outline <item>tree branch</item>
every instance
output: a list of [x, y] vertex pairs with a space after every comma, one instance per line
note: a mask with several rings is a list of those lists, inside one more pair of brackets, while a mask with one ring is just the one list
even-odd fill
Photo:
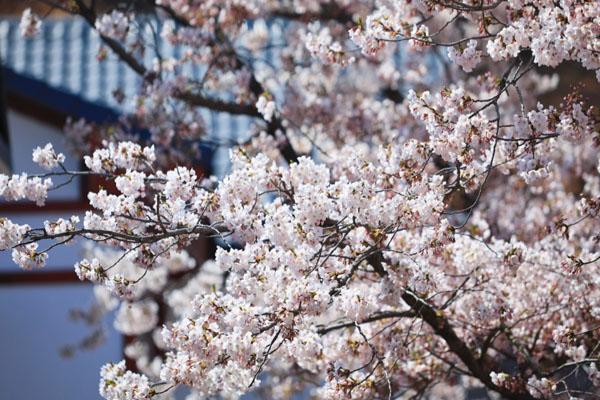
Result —
[[386, 319], [399, 318], [411, 317], [415, 317], [417, 315], [411, 311], [404, 311], [400, 312], [396, 311], [388, 311], [375, 314], [359, 322], [352, 321], [329, 326], [317, 330], [318, 335], [324, 335], [333, 331], [350, 327], [355, 327], [357, 323], [362, 324], [373, 322]]
[[487, 367], [484, 362], [480, 362], [471, 351], [467, 345], [459, 338], [453, 328], [445, 317], [442, 311], [435, 308], [419, 296], [406, 288], [402, 298], [420, 318], [421, 318], [433, 329], [435, 333], [445, 341], [451, 351], [464, 363], [468, 370], [488, 388], [511, 400], [533, 400], [534, 398], [526, 392], [521, 392], [515, 393], [496, 385], [491, 381], [490, 374], [493, 371]]

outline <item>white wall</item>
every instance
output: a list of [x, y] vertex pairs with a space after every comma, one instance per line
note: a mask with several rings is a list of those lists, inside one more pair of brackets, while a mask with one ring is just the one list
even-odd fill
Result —
[[92, 297], [92, 285], [70, 284], [68, 285], [0, 286], [0, 318], [3, 322], [0, 331], [0, 399], [13, 400], [90, 400], [101, 399], [98, 393], [99, 373], [100, 368], [104, 363], [122, 360], [122, 337], [112, 328], [112, 316], [104, 321], [107, 341], [99, 347], [92, 350], [78, 352], [71, 358], [60, 357], [60, 349], [66, 345], [74, 345], [80, 342], [93, 331], [83, 323], [69, 320], [68, 315], [69, 310], [79, 308], [84, 309], [90, 304]]
[[[93, 286], [88, 284], [73, 283], [69, 284], [44, 284], [28, 285], [22, 284], [0, 285], [0, 399], [22, 400], [55, 399], [59, 400], [101, 399], [98, 393], [99, 369], [104, 363], [122, 359], [122, 337], [112, 328], [112, 316], [104, 321], [107, 332], [107, 342], [95, 350], [79, 352], [71, 359], [62, 358], [59, 353], [62, 346], [79, 344], [92, 330], [82, 323], [69, 320], [69, 309], [88, 307], [93, 298]], [[13, 173], [45, 173], [43, 169], [34, 164], [31, 158], [33, 148], [51, 142], [57, 152], [63, 152], [67, 158], [66, 168], [78, 170], [79, 162], [66, 152], [64, 137], [59, 129], [9, 109], [8, 118]], [[28, 224], [32, 227], [42, 227], [45, 220], [55, 220], [61, 217], [68, 218], [72, 212], [47, 212], [42, 207], [32, 212], [7, 212], [0, 202], [0, 217], [6, 217], [17, 223]], [[81, 246], [76, 243], [69, 246], [59, 246], [50, 252], [46, 270], [53, 271], [73, 271], [73, 264], [81, 258]], [[49, 193], [48, 201], [78, 201], [80, 197], [79, 180], [68, 186]], [[0, 252], [0, 272], [37, 273], [20, 270], [12, 261], [10, 251]], [[47, 248], [51, 243], [47, 241], [39, 244], [41, 249]], [[53, 179], [55, 184], [61, 181]]]
[[[69, 169], [78, 169], [79, 165], [79, 161], [71, 156], [66, 148], [64, 135], [55, 127], [45, 123], [41, 122], [19, 112], [9, 109], [8, 112], [8, 125], [10, 141], [12, 168], [13, 173], [17, 174], [23, 172], [30, 173], [42, 173], [47, 172], [32, 161], [32, 152], [34, 148], [38, 146], [42, 147], [48, 143], [52, 143], [56, 152], [62, 152], [66, 157], [65, 166]], [[71, 184], [56, 190], [49, 193], [49, 200], [76, 200], [79, 196], [79, 180], [75, 179]], [[64, 178], [54, 178], [52, 183], [57, 184], [64, 182]]]

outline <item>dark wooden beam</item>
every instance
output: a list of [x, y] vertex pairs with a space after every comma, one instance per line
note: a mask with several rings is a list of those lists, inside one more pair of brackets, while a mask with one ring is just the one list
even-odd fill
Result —
[[[67, 283], [73, 283], [86, 284], [80, 280], [75, 273], [73, 268], [67, 269], [63, 270], [57, 271], [45, 271], [45, 270], [26, 272], [4, 272], [0, 273], [0, 286], [5, 285], [41, 285]], [[14, 264], [13, 266], [3, 267], [2, 270], [7, 271], [18, 268]]]

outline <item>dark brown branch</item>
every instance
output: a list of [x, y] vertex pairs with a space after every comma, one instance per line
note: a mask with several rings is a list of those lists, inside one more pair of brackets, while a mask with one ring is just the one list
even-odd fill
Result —
[[379, 321], [386, 319], [399, 318], [414, 317], [417, 315], [411, 311], [404, 311], [400, 312], [396, 311], [388, 311], [375, 314], [359, 322], [352, 321], [329, 326], [317, 330], [318, 335], [324, 335], [330, 332], [337, 330], [351, 327], [355, 327], [357, 323], [362, 324]]
[[334, 2], [323, 4], [320, 10], [316, 12], [297, 13], [293, 11], [282, 9], [273, 11], [271, 15], [275, 17], [305, 22], [309, 22], [317, 20], [322, 21], [336, 21], [342, 24], [346, 24], [353, 23], [353, 15], [342, 8]]
[[[254, 105], [234, 103], [224, 101], [204, 96], [197, 93], [189, 92], [182, 92], [180, 93], [175, 93], [175, 97], [191, 105], [210, 109], [215, 111], [238, 115], [245, 115], [253, 117], [263, 118]], [[149, 80], [156, 79], [154, 73], [148, 71], [145, 66], [141, 63], [119, 43], [113, 39], [102, 35], [100, 36], [104, 43], [124, 62], [139, 75]], [[78, 14], [83, 17], [92, 28], [95, 26], [96, 16], [92, 10], [88, 8], [81, 0], [76, 0]]]
[[154, 243], [163, 239], [176, 236], [199, 235], [203, 235], [209, 237], [218, 236], [223, 230], [223, 228], [203, 225], [192, 228], [182, 228], [158, 234], [153, 234], [146, 236], [140, 236], [119, 232], [106, 230], [92, 229], [82, 229], [53, 234], [49, 234], [40, 230], [31, 230], [26, 235], [27, 239], [17, 245], [20, 246], [43, 240], [89, 235], [94, 235], [106, 238], [120, 240], [133, 243]]
[[459, 338], [451, 325], [445, 317], [442, 311], [435, 308], [415, 293], [409, 290], [405, 290], [402, 298], [420, 318], [422, 318], [434, 331], [437, 335], [445, 341], [449, 348], [463, 363], [474, 377], [478, 379], [488, 388], [511, 400], [533, 400], [532, 396], [525, 391], [515, 393], [496, 385], [491, 381], [490, 374], [492, 371], [484, 362], [480, 362], [466, 344]]

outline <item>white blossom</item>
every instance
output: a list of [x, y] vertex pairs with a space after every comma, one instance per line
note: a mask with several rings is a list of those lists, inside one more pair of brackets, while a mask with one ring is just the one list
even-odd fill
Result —
[[462, 48], [450, 47], [448, 50], [448, 55], [452, 61], [459, 65], [465, 72], [471, 72], [481, 61], [482, 52], [477, 50], [476, 51], [477, 44], [477, 40], [468, 40], [466, 48]]
[[44, 146], [44, 148], [36, 147], [33, 152], [33, 161], [49, 171], [65, 161], [65, 156], [61, 153], [56, 154], [51, 143], [49, 143]]
[[12, 257], [13, 261], [23, 269], [28, 270], [35, 268], [41, 268], [45, 266], [46, 261], [48, 257], [47, 253], [37, 251], [38, 247], [38, 243], [28, 243], [30, 244], [16, 246], [12, 252]]
[[272, 121], [273, 116], [275, 112], [276, 108], [275, 102], [265, 95], [261, 95], [256, 103], [256, 107], [258, 111], [264, 118], [268, 122]]
[[41, 29], [42, 22], [39, 17], [32, 12], [31, 8], [26, 8], [23, 12], [21, 18], [19, 26], [21, 36], [28, 38], [34, 37], [38, 35]]
[[148, 332], [154, 328], [158, 322], [158, 305], [152, 300], [148, 299], [134, 302], [123, 302], [117, 312], [117, 313], [114, 325], [117, 330], [127, 335], [137, 335]]
[[119, 41], [124, 40], [130, 28], [131, 20], [129, 16], [118, 10], [113, 10], [111, 13], [102, 15], [96, 20], [95, 27], [101, 35]]

